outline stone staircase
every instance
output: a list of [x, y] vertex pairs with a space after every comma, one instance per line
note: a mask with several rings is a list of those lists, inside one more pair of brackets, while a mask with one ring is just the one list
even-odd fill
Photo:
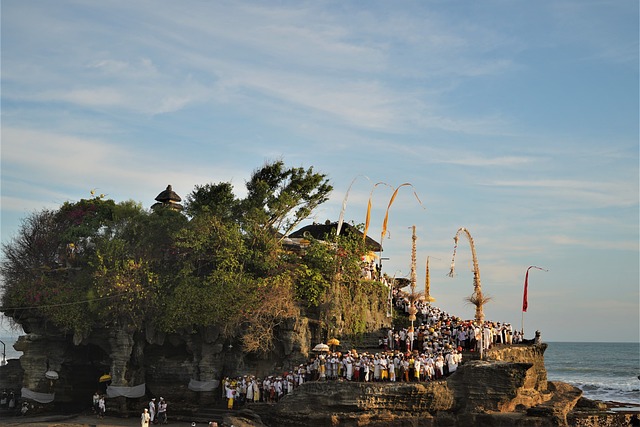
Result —
[[345, 339], [341, 341], [341, 345], [335, 350], [344, 353], [354, 349], [360, 354], [364, 352], [373, 353], [379, 352], [382, 350], [379, 346], [379, 339], [385, 335], [386, 335], [386, 330], [380, 330], [372, 332], [366, 333], [353, 339]]

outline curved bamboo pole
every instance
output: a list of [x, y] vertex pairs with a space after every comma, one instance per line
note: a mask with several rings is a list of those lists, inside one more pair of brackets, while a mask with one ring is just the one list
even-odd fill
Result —
[[393, 189], [394, 188], [390, 185], [384, 182], [378, 182], [372, 187], [368, 201], [366, 216], [365, 221], [365, 225], [363, 233], [363, 240], [366, 240], [367, 235], [370, 223], [370, 219], [372, 206], [372, 198], [373, 192], [376, 187], [381, 184], [383, 184]]
[[336, 235], [339, 235], [341, 231], [342, 225], [344, 221], [344, 217], [347, 203], [347, 199], [352, 186], [354, 184], [358, 177], [363, 177], [370, 181], [370, 177], [369, 179], [366, 175], [357, 175], [352, 181], [348, 188], [343, 200], [341, 212], [340, 213], [338, 222], [336, 230]]
[[481, 324], [484, 322], [484, 318], [483, 305], [488, 302], [491, 298], [484, 297], [482, 293], [480, 275], [476, 251], [474, 241], [468, 230], [464, 227], [460, 227], [457, 232], [454, 238], [455, 245], [449, 274], [450, 278], [454, 276], [455, 258], [460, 233], [463, 232], [469, 241], [472, 255], [474, 278], [474, 293], [466, 299], [476, 307], [475, 320]]

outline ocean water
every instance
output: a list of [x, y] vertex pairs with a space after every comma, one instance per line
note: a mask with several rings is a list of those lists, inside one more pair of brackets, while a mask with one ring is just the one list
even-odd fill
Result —
[[545, 355], [545, 364], [548, 380], [568, 383], [582, 389], [584, 397], [594, 400], [640, 405], [640, 343], [594, 343], [572, 342], [549, 342]]

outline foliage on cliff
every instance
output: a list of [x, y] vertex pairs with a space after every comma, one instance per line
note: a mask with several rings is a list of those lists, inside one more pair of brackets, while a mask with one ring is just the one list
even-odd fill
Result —
[[328, 242], [313, 242], [303, 251], [292, 251], [282, 245], [282, 238], [324, 202], [332, 189], [325, 175], [304, 168], [288, 168], [279, 160], [257, 169], [247, 183], [247, 197], [236, 199], [230, 183], [209, 184], [197, 187], [187, 196], [184, 214], [168, 208], [159, 208], [149, 211], [130, 201], [119, 203], [99, 197], [64, 203], [59, 209], [36, 212], [24, 219], [18, 234], [2, 248], [4, 257], [0, 270], [3, 278], [2, 311], [19, 323], [21, 318], [38, 317], [77, 337], [87, 336], [94, 327], [119, 327], [132, 331], [141, 330], [146, 322], [151, 322], [161, 331], [191, 332], [201, 326], [217, 325], [226, 337], [240, 339], [246, 351], [265, 352], [272, 348], [273, 331], [282, 320], [296, 316], [301, 307], [316, 307], [326, 300], [330, 285], [340, 283], [348, 294], [356, 287], [360, 276], [359, 262], [364, 250], [363, 244], [352, 236], [335, 236]]

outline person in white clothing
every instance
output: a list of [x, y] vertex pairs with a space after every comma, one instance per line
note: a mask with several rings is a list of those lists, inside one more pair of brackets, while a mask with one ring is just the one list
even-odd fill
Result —
[[147, 408], [144, 408], [144, 409], [141, 415], [141, 427], [149, 427], [150, 421], [150, 415]]
[[154, 398], [153, 397], [149, 403], [149, 411], [150, 421], [151, 423], [155, 423], [156, 409], [156, 399]]

